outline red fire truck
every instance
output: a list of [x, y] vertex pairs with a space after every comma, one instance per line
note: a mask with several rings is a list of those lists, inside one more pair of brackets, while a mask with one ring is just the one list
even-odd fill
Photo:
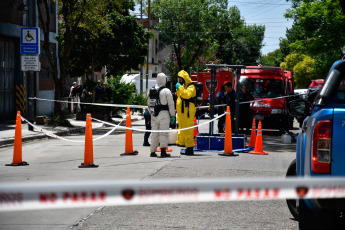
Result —
[[[251, 66], [247, 66], [241, 70], [241, 76], [239, 81], [241, 85], [246, 84], [248, 92], [251, 92], [255, 99], [262, 101], [251, 102], [251, 108], [252, 116], [256, 118], [256, 120], [262, 120], [263, 128], [268, 129], [278, 129], [282, 132], [293, 128], [293, 116], [290, 115], [287, 109], [287, 104], [289, 100], [288, 96], [293, 95], [294, 92], [293, 81], [290, 71], [285, 71], [279, 67]], [[203, 105], [209, 105], [209, 96], [211, 92], [211, 70], [205, 70], [205, 71], [191, 74], [192, 81], [203, 83]], [[230, 68], [218, 68], [216, 73], [215, 90], [215, 97], [220, 90], [221, 86], [228, 82], [232, 82], [236, 90], [236, 79], [235, 75]], [[202, 111], [198, 111], [199, 114], [206, 112], [207, 108]]]
[[249, 92], [251, 92], [256, 101], [251, 104], [251, 111], [254, 118], [262, 121], [263, 128], [270, 129], [279, 129], [280, 132], [284, 132], [293, 128], [293, 116], [290, 115], [287, 109], [287, 105], [289, 100], [289, 96], [293, 95], [293, 80], [290, 71], [285, 71], [279, 67], [253, 66], [246, 66], [246, 68], [241, 70], [241, 77], [239, 81], [241, 85], [246, 85]]
[[[209, 70], [204, 70], [203, 72], [193, 73], [191, 73], [191, 80], [195, 82], [201, 82], [203, 85], [203, 99], [201, 104], [199, 105], [204, 106], [209, 105], [209, 96], [211, 93], [211, 71]], [[230, 68], [219, 68], [216, 73], [215, 88], [215, 97], [220, 90], [222, 85], [223, 85], [227, 82], [233, 82], [233, 74]], [[197, 116], [209, 111], [206, 108], [204, 109], [199, 109], [197, 112]]]

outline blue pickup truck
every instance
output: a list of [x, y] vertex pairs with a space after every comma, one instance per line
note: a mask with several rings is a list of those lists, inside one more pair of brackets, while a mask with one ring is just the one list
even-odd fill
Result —
[[[301, 131], [298, 136], [296, 150], [296, 158], [290, 165], [286, 174], [288, 176], [301, 176], [307, 177], [322, 176], [326, 177], [345, 176], [345, 60], [339, 60], [334, 63], [329, 72], [322, 88], [311, 105], [306, 100], [300, 100], [290, 101], [289, 108], [290, 113], [297, 116], [309, 115], [302, 124]], [[301, 199], [297, 200], [287, 200], [287, 204], [291, 213], [299, 223], [299, 229], [345, 229], [345, 199]], [[310, 114], [309, 106], [313, 107]]]

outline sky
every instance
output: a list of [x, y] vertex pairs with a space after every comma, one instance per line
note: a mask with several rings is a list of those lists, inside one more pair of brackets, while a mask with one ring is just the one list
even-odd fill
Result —
[[290, 19], [288, 21], [284, 16], [284, 12], [291, 7], [291, 3], [284, 0], [264, 0], [260, 1], [256, 0], [229, 0], [229, 6], [236, 5], [239, 9], [242, 17], [245, 21], [247, 25], [251, 25], [255, 24], [260, 25], [265, 25], [266, 29], [263, 43], [264, 45], [261, 51], [263, 55], [273, 51], [279, 48], [279, 38], [285, 38], [286, 29], [291, 27], [294, 21]]
[[[291, 19], [287, 20], [284, 16], [284, 12], [291, 7], [291, 3], [284, 0], [228, 0], [229, 4], [229, 7], [236, 5], [239, 9], [242, 17], [245, 21], [247, 25], [266, 25], [265, 34], [263, 43], [264, 45], [261, 51], [263, 55], [265, 55], [279, 48], [279, 38], [285, 38], [286, 30], [287, 28], [291, 28], [293, 22]], [[140, 17], [140, 5], [137, 5], [135, 12]]]

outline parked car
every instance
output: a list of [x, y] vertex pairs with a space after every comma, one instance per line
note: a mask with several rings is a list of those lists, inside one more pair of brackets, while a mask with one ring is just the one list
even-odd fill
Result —
[[324, 79], [315, 79], [317, 80], [312, 80], [308, 88], [308, 90], [310, 89], [312, 90], [316, 88], [320, 88], [322, 87], [324, 83]]
[[[296, 151], [296, 159], [290, 165], [287, 171], [287, 176], [316, 177], [326, 177], [345, 176], [345, 162], [344, 145], [343, 147], [345, 132], [345, 60], [338, 60], [332, 67], [321, 89], [315, 96], [314, 104], [311, 111], [307, 101], [301, 99], [290, 102], [289, 106], [289, 110], [293, 115], [302, 116], [307, 116], [303, 123], [301, 131], [298, 136]], [[287, 204], [291, 213], [299, 222], [300, 229], [345, 229], [345, 199], [299, 199], [297, 200], [287, 200]]]

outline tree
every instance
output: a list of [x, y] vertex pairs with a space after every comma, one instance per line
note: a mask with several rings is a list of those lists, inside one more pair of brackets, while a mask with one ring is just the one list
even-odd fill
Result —
[[[173, 52], [175, 56], [171, 61], [176, 61], [178, 70], [183, 69], [187, 71], [207, 50], [207, 48], [213, 44], [212, 39], [215, 33], [220, 30], [221, 22], [227, 15], [227, 0], [186, 0], [182, 1], [178, 0], [154, 0], [152, 3], [152, 14], [159, 19], [158, 29], [160, 33], [160, 38], [166, 42], [173, 45]], [[177, 72], [173, 72], [171, 76], [176, 76]]]
[[306, 88], [309, 84], [311, 79], [315, 79], [315, 61], [312, 57], [298, 53], [293, 53], [288, 55], [285, 59], [285, 61], [281, 63], [280, 67], [281, 67], [285, 70], [289, 70], [291, 71], [293, 76], [294, 76], [294, 80], [296, 84], [296, 88]]
[[[76, 60], [74, 54], [76, 46], [76, 40], [82, 35], [80, 34], [86, 32], [90, 39], [89, 42], [95, 41], [104, 36], [112, 35], [110, 17], [109, 19], [111, 13], [116, 12], [124, 15], [129, 13], [129, 9], [134, 9], [134, 0], [61, 0], [59, 3], [59, 13], [60, 17], [59, 26], [59, 34], [58, 38], [59, 42], [60, 77], [61, 84], [58, 86], [62, 88], [62, 83], [65, 81], [69, 74], [70, 69], [69, 68], [73, 63]], [[61, 94], [56, 96], [61, 98]]]
[[315, 78], [315, 71], [314, 66], [315, 60], [308, 56], [305, 56], [303, 60], [304, 61], [299, 62], [295, 65], [293, 69], [294, 75], [294, 79], [296, 84], [296, 88], [307, 88], [310, 83], [311, 80]]
[[121, 74], [127, 70], [139, 68], [139, 64], [143, 64], [146, 55], [148, 51], [148, 43], [150, 33], [146, 32], [134, 17], [126, 14], [124, 15], [113, 11], [112, 13], [108, 14], [109, 22], [109, 29], [110, 33], [105, 33], [95, 39], [92, 35], [92, 31], [86, 28], [78, 28], [75, 32], [75, 43], [71, 55], [71, 63], [69, 66], [68, 71], [71, 76], [80, 76], [86, 73], [93, 73], [95, 69], [100, 70], [103, 66], [107, 66], [108, 74], [115, 75]]
[[[43, 45], [43, 49], [44, 49], [48, 59], [50, 65], [52, 70], [51, 73], [52, 73], [55, 85], [55, 99], [60, 99], [60, 97], [56, 95], [61, 95], [62, 93], [62, 85], [61, 80], [58, 75], [58, 68], [57, 61], [52, 54], [51, 49], [49, 35], [49, 33], [51, 29], [50, 24], [51, 26], [50, 14], [47, 12], [50, 12], [50, 8], [48, 0], [43, 0], [41, 1], [36, 1], [37, 5], [39, 22], [43, 32], [44, 38]], [[55, 103], [55, 107], [59, 112], [60, 104], [60, 103]]]
[[344, 44], [345, 36], [345, 16], [340, 5], [339, 1], [333, 0], [316, 1], [308, 0], [301, 1], [291, 0], [293, 3], [293, 8], [286, 13], [286, 17], [294, 19], [294, 24], [296, 30], [300, 35], [296, 36], [296, 40], [290, 45], [292, 52], [296, 53], [296, 52], [310, 56], [315, 60], [316, 73], [318, 78], [324, 78], [329, 70], [329, 65], [342, 56], [341, 50]]

